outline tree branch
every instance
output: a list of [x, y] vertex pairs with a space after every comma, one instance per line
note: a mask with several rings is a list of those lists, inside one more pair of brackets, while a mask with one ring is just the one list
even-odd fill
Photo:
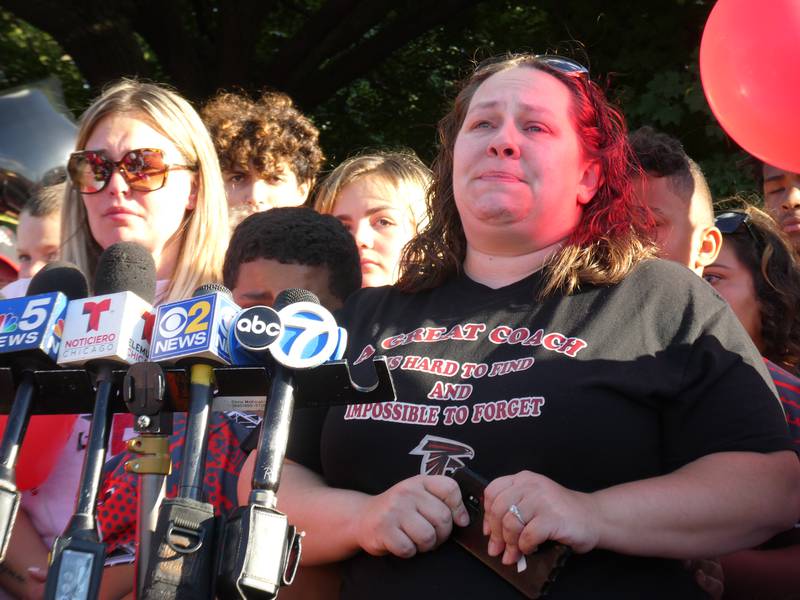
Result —
[[[341, 44], [331, 44], [330, 39], [332, 32], [335, 34], [342, 23], [350, 21], [354, 13], [359, 7], [361, 0], [328, 0], [306, 23], [302, 29], [284, 44], [270, 64], [262, 73], [262, 78], [274, 86], [279, 88], [283, 87], [285, 83], [298, 68], [299, 64], [306, 61], [309, 54], [313, 53], [322, 39], [328, 39], [330, 47], [341, 46]], [[382, 6], [386, 2], [374, 2]], [[367, 30], [371, 24], [366, 24]], [[346, 35], [342, 31], [339, 35]], [[350, 39], [351, 32], [346, 39]]]
[[[437, 26], [452, 20], [454, 14], [469, 9], [483, 0], [441, 0], [434, 6], [427, 6], [426, 0], [421, 0], [418, 4], [418, 10], [404, 10], [394, 22], [373, 37], [367, 39], [329, 62], [310, 71], [296, 70], [293, 77], [287, 82], [287, 90], [299, 103], [307, 108], [315, 106], [332, 95], [343, 86], [368, 72], [380, 64], [395, 51], [422, 34]], [[307, 81], [314, 81], [313, 85], [303, 85]]]
[[72, 0], [42, 0], [35, 2], [28, 0], [4, 0], [3, 5], [13, 14], [55, 38], [72, 58], [92, 88], [96, 91], [109, 81], [125, 76], [150, 77], [152, 73], [142, 54], [140, 45], [136, 39], [128, 17], [132, 8], [129, 0], [122, 0], [110, 7], [108, 3], [95, 0], [81, 2]]
[[263, 30], [264, 25], [270, 14], [276, 7], [276, 2], [269, 2], [253, 0], [224, 1], [220, 7], [218, 41], [213, 45], [218, 57], [216, 76], [217, 87], [230, 87], [236, 85], [246, 89], [254, 87], [254, 82], [262, 79], [260, 70], [257, 66], [253, 45]]

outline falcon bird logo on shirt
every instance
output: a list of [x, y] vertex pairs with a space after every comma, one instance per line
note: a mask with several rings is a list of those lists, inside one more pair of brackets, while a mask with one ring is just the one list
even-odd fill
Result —
[[422, 456], [420, 473], [424, 475], [447, 475], [466, 465], [462, 459], [472, 459], [475, 455], [474, 448], [457, 441], [431, 435], [426, 435], [421, 441], [409, 454]]

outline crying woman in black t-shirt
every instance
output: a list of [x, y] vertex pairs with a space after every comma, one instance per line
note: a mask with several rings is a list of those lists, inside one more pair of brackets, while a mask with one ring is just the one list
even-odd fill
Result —
[[515, 571], [548, 539], [574, 550], [550, 589], [551, 598], [686, 598], [703, 596], [678, 559], [713, 556], [755, 544], [794, 524], [800, 497], [800, 469], [764, 367], [729, 309], [704, 283], [683, 268], [652, 259], [648, 212], [633, 199], [629, 177], [631, 156], [622, 115], [610, 105], [582, 65], [561, 57], [523, 54], [482, 63], [465, 83], [439, 128], [441, 146], [428, 199], [430, 222], [406, 249], [400, 280], [394, 287], [361, 290], [351, 297], [341, 315], [350, 335], [348, 359], [356, 365], [377, 354], [388, 357], [397, 390], [396, 405], [297, 411], [278, 505], [305, 532], [303, 562], [312, 565], [344, 560], [341, 598], [521, 598], [518, 590], [452, 541], [452, 531], [470, 521], [458, 485], [448, 475], [465, 465], [489, 480], [483, 496], [485, 549]]

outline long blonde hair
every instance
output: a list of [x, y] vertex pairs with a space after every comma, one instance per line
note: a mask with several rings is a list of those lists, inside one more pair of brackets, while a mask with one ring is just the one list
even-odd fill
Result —
[[[166, 244], [179, 243], [179, 250], [174, 270], [162, 301], [169, 301], [189, 297], [196, 288], [205, 283], [221, 281], [223, 260], [228, 241], [227, 206], [221, 173], [212, 141], [199, 116], [188, 102], [174, 91], [159, 85], [126, 79], [122, 79], [108, 87], [82, 115], [76, 142], [76, 150], [82, 150], [96, 125], [105, 117], [116, 114], [126, 114], [141, 120], [172, 141], [189, 164], [197, 165], [197, 196], [195, 208], [187, 211], [180, 226]], [[74, 263], [93, 281], [98, 256], [103, 250], [91, 234], [85, 207], [79, 192], [68, 182], [62, 213], [62, 257]]]
[[375, 178], [397, 190], [397, 197], [402, 199], [415, 231], [421, 228], [426, 219], [426, 208], [425, 197], [431, 181], [432, 173], [420, 160], [416, 155], [409, 151], [378, 151], [350, 157], [340, 164], [319, 183], [314, 195], [313, 208], [323, 214], [332, 214], [337, 199], [345, 186], [364, 177]]

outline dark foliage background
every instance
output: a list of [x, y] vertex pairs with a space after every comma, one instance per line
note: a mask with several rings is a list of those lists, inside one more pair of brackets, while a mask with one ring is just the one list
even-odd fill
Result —
[[588, 64], [594, 79], [603, 84], [628, 117], [630, 128], [648, 124], [681, 138], [689, 154], [702, 165], [718, 198], [755, 188], [744, 154], [719, 128], [705, 101], [699, 77], [698, 56], [701, 34], [713, 0], [620, 0], [608, 3], [591, 0], [542, 0], [534, 3], [499, 0], [165, 0], [0, 0], [0, 90], [53, 74], [61, 81], [68, 107], [77, 117], [106, 82], [121, 76], [140, 76], [171, 84], [198, 105], [220, 89], [256, 92], [269, 87], [288, 92], [322, 129], [322, 142], [331, 166], [364, 147], [408, 147], [428, 161], [435, 153], [435, 124], [472, 61], [513, 50], [556, 51]]

